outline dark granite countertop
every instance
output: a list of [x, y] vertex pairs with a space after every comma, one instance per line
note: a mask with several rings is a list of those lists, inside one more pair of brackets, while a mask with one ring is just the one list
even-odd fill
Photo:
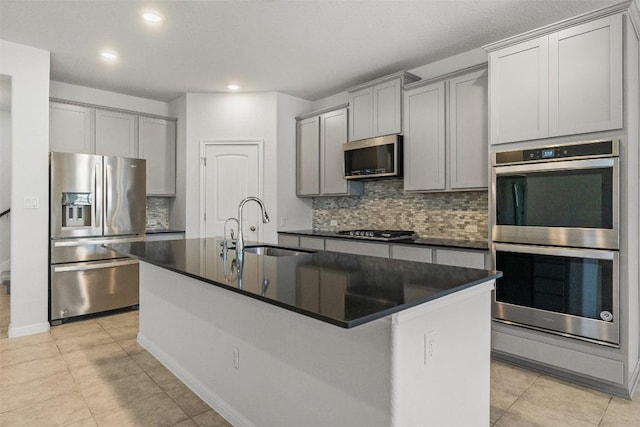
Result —
[[312, 252], [303, 255], [278, 257], [258, 255], [245, 251], [240, 276], [238, 272], [235, 250], [229, 250], [226, 261], [221, 255], [220, 239], [210, 238], [125, 243], [105, 245], [119, 252], [163, 268], [308, 316], [345, 328], [351, 328], [488, 281], [500, 277], [500, 272], [414, 262], [323, 251]]
[[304, 236], [330, 238], [356, 240], [367, 242], [393, 244], [402, 244], [420, 246], [435, 246], [465, 249], [483, 250], [488, 251], [489, 247], [488, 241], [481, 241], [435, 238], [421, 238], [414, 240], [408, 240], [385, 242], [386, 241], [375, 240], [353, 236], [336, 234], [338, 232], [315, 230], [296, 230], [294, 231], [278, 231], [279, 234], [286, 234]]

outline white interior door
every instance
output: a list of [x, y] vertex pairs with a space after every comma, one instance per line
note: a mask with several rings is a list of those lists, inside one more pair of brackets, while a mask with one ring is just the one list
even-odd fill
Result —
[[[203, 202], [201, 206], [204, 227], [201, 228], [205, 237], [223, 236], [224, 223], [229, 217], [238, 217], [238, 206], [241, 200], [249, 196], [262, 197], [262, 170], [261, 141], [244, 141], [240, 142], [230, 141], [203, 141], [203, 155], [204, 159], [202, 176]], [[243, 228], [245, 241], [262, 241], [261, 221], [257, 204], [250, 202], [245, 205], [243, 212], [244, 221]], [[237, 235], [237, 226], [233, 221], [230, 225]]]

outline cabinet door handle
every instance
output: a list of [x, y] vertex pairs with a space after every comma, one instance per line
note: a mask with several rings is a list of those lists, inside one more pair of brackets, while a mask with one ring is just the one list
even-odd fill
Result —
[[250, 229], [250, 231], [256, 231], [256, 227], [255, 226], [251, 226]]

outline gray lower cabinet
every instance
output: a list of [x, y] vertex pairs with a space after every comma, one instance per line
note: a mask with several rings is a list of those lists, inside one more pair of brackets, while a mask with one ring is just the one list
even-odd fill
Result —
[[404, 190], [409, 191], [438, 191], [486, 189], [488, 184], [488, 76], [486, 67], [471, 72], [455, 75], [446, 80], [413, 83], [405, 88], [404, 99]]
[[462, 267], [482, 269], [486, 269], [486, 260], [487, 254], [483, 251], [476, 251], [445, 249], [437, 249], [436, 251], [434, 263], [444, 265], [448, 265]]
[[299, 247], [305, 249], [325, 250], [325, 239], [323, 238], [308, 237], [304, 236], [300, 236]]
[[347, 142], [348, 122], [348, 108], [341, 108], [335, 110], [309, 116], [299, 117], [297, 123], [297, 195], [301, 197], [329, 196], [340, 195], [361, 195], [363, 190], [363, 183], [347, 181], [344, 177], [344, 157], [342, 145]]
[[391, 246], [391, 258], [396, 259], [419, 262], [433, 263], [433, 253], [435, 252], [432, 248], [417, 246], [407, 246], [395, 244]]
[[283, 246], [298, 247], [306, 249], [323, 250], [369, 256], [373, 256], [419, 262], [433, 263], [437, 264], [480, 269], [487, 269], [488, 251], [457, 248], [446, 248], [420, 245], [392, 244], [381, 242], [367, 242], [349, 239], [334, 239], [330, 238], [279, 234], [278, 239], [279, 244]]
[[389, 258], [389, 244], [362, 242], [353, 240], [339, 239], [325, 239], [325, 250], [330, 251], [347, 253], [361, 255]]
[[279, 234], [278, 235], [278, 245], [287, 247], [298, 248], [299, 246], [299, 237], [295, 235]]
[[152, 233], [146, 234], [146, 241], [156, 241], [169, 240], [184, 239], [185, 236], [185, 232], [167, 232], [165, 233]]

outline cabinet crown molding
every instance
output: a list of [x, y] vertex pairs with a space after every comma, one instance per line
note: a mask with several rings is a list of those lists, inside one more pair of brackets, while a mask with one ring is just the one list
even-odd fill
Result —
[[499, 41], [482, 46], [483, 49], [489, 53], [503, 48], [543, 36], [549, 34], [554, 33], [573, 26], [620, 13], [632, 11], [635, 3], [636, 13], [639, 6], [638, 5], [638, 0], [625, 0], [623, 2], [563, 20]]
[[49, 101], [61, 104], [73, 105], [82, 107], [98, 109], [98, 110], [118, 112], [119, 113], [136, 115], [138, 116], [177, 122], [177, 118], [158, 115], [142, 112], [111, 107], [101, 105], [72, 101], [67, 100], [53, 97], [49, 97]]
[[401, 86], [417, 81], [421, 79], [419, 76], [412, 74], [406, 71], [401, 71], [385, 76], [381, 77], [377, 79], [369, 81], [347, 89], [347, 92], [352, 92], [382, 83], [388, 81], [397, 79], [401, 79]]
[[339, 110], [344, 108], [348, 108], [349, 107], [349, 103], [346, 103], [335, 106], [329, 107], [322, 109], [302, 114], [294, 118], [298, 121], [302, 120], [330, 112]]
[[475, 65], [462, 69], [458, 70], [432, 78], [420, 80], [407, 84], [403, 87], [404, 90], [408, 90], [428, 85], [442, 81], [447, 80], [467, 74], [472, 72], [479, 71], [484, 71], [488, 70], [488, 62], [483, 62], [483, 63]]

